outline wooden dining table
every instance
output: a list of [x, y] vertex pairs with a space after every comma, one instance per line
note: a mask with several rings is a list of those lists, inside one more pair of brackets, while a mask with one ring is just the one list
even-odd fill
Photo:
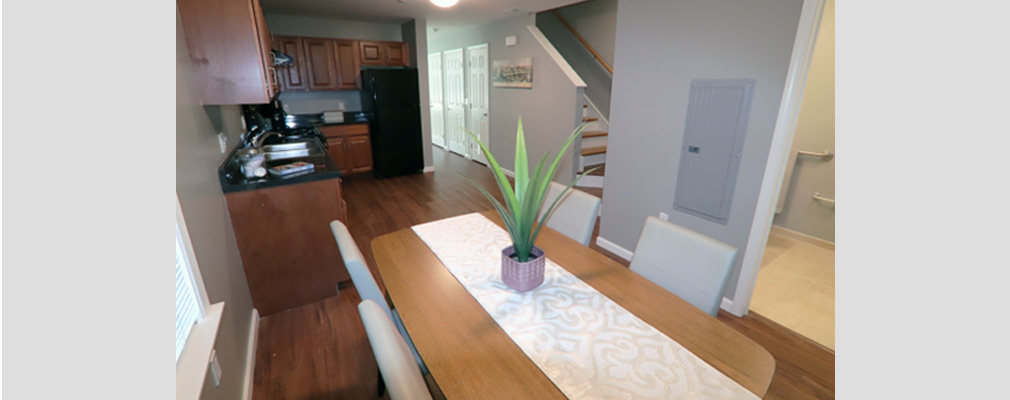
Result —
[[[443, 265], [420, 237], [410, 228], [376, 237], [371, 244], [376, 263], [387, 292], [416, 348], [446, 399], [566, 399], [564, 395]], [[775, 361], [769, 352], [753, 341], [677, 296], [607, 257], [549, 228], [544, 228], [536, 242], [550, 259], [613, 301], [678, 343], [728, 377], [759, 397], [763, 397], [774, 374]], [[492, 210], [481, 214], [503, 227], [500, 217]]]

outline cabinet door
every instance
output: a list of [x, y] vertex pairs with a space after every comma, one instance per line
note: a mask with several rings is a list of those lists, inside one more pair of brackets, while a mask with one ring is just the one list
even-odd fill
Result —
[[306, 62], [306, 75], [307, 85], [309, 90], [334, 90], [338, 89], [338, 85], [336, 73], [335, 56], [333, 48], [333, 41], [329, 39], [311, 38], [303, 38]]
[[293, 37], [279, 36], [274, 38], [274, 48], [279, 51], [291, 56], [294, 60], [294, 65], [287, 67], [276, 67], [277, 69], [281, 86], [281, 91], [305, 91], [308, 87], [305, 78], [305, 58], [303, 50], [303, 42], [301, 37]]
[[265, 104], [271, 101], [276, 80], [272, 78], [272, 61], [269, 57], [269, 34], [258, 0], [219, 0], [212, 2], [197, 0], [178, 0], [177, 4], [194, 73], [197, 79], [202, 105], [250, 104]]
[[272, 99], [276, 94], [280, 92], [280, 84], [274, 64], [274, 59], [271, 50], [272, 40], [259, 0], [252, 0], [255, 21], [257, 27], [259, 43], [262, 54], [264, 71], [267, 81], [267, 85], [266, 89], [268, 98]]
[[336, 55], [337, 76], [338, 82], [338, 88], [342, 90], [356, 90], [360, 89], [360, 63], [359, 58], [358, 43], [353, 40], [338, 39], [333, 41]]
[[328, 152], [331, 158], [338, 167], [342, 175], [343, 174], [350, 173], [350, 158], [347, 149], [347, 139], [343, 136], [338, 137], [327, 137]]
[[385, 65], [396, 65], [409, 66], [409, 51], [406, 43], [398, 42], [383, 42], [384, 50], [384, 61]]
[[356, 173], [372, 171], [372, 153], [370, 139], [369, 135], [355, 135], [347, 137], [347, 143], [348, 153], [350, 160], [350, 173]]
[[385, 56], [383, 50], [383, 43], [379, 42], [359, 41], [360, 55], [360, 61], [361, 65], [384, 65], [385, 61]]

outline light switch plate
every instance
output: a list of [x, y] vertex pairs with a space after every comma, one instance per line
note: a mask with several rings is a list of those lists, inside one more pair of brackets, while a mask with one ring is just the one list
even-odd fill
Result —
[[218, 135], [219, 142], [220, 148], [221, 153], [224, 154], [227, 150], [227, 137], [223, 132], [219, 132]]
[[517, 42], [517, 37], [515, 36], [507, 36], [505, 42], [506, 46], [509, 47], [515, 46]]
[[668, 214], [664, 212], [660, 212], [659, 214], [659, 218], [665, 221], [669, 221], [669, 216]]

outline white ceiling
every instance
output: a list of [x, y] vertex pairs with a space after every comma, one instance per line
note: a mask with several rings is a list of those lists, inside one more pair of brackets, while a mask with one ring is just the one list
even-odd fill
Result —
[[417, 18], [427, 19], [428, 28], [448, 29], [469, 27], [514, 16], [520, 13], [538, 12], [580, 2], [585, 0], [459, 0], [459, 4], [447, 9], [439, 8], [427, 0], [260, 0], [265, 13], [340, 19], [373, 22], [402, 23]]

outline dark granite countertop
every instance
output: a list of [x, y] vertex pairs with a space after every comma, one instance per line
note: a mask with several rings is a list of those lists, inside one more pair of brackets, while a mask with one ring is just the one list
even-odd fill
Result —
[[266, 188], [329, 179], [340, 178], [341, 174], [337, 165], [326, 153], [316, 156], [299, 157], [280, 160], [267, 161], [265, 166], [268, 170], [272, 167], [301, 161], [316, 165], [314, 171], [282, 177], [276, 176], [269, 173], [263, 177], [246, 178], [242, 172], [236, 153], [240, 147], [235, 147], [218, 169], [218, 175], [223, 192], [228, 193]]

